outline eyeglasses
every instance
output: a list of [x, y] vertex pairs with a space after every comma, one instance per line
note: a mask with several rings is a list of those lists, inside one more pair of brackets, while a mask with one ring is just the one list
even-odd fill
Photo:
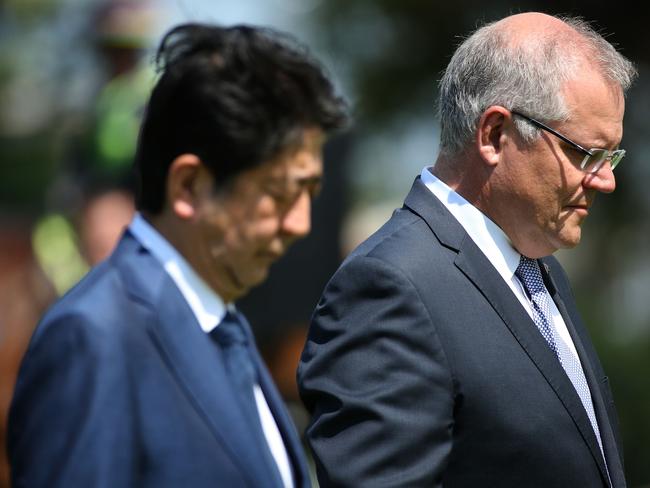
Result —
[[587, 173], [595, 173], [601, 169], [605, 162], [609, 161], [612, 171], [625, 155], [626, 151], [622, 149], [611, 151], [606, 149], [592, 148], [588, 150], [551, 128], [541, 122], [516, 111], [511, 111], [512, 114], [523, 118], [537, 127], [554, 135], [577, 150], [585, 155], [579, 167]]

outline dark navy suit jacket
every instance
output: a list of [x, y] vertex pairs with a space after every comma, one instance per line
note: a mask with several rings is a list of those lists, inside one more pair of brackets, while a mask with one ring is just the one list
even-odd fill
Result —
[[[299, 368], [300, 393], [313, 418], [308, 433], [322, 486], [387, 487], [591, 488], [608, 486], [608, 477], [597, 440], [580, 400], [558, 360], [513, 292], [458, 222], [418, 178], [400, 211], [396, 211], [389, 221], [347, 258], [325, 289], [314, 316]], [[592, 395], [613, 487], [622, 488], [625, 484], [617, 434], [617, 421], [607, 380], [578, 312], [566, 277], [558, 262], [551, 257], [540, 260], [546, 284], [566, 323], [581, 360]]]
[[[276, 487], [281, 482], [277, 470], [265, 463], [263, 454], [233, 398], [225, 373], [221, 350], [201, 328], [179, 290], [157, 260], [128, 231], [111, 257], [92, 271], [48, 312], [36, 330], [22, 364], [10, 413], [8, 443], [13, 482], [15, 487]], [[282, 435], [292, 465], [296, 487], [310, 486], [298, 437], [278, 393], [254, 346], [252, 352], [261, 372], [260, 384]]]

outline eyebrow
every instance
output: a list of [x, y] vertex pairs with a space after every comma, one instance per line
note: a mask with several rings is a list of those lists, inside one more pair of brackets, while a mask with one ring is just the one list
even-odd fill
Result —
[[308, 177], [300, 177], [296, 178], [296, 181], [301, 185], [305, 186], [316, 185], [321, 183], [323, 179], [323, 174], [318, 174], [320, 175], [316, 175]]
[[316, 198], [320, 193], [322, 188], [323, 174], [306, 177], [298, 177], [294, 180], [301, 192], [306, 190], [310, 194], [310, 198]]

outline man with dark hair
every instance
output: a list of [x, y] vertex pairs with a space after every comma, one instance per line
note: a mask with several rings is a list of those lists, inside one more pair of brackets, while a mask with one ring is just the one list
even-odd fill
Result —
[[244, 26], [227, 28], [188, 23], [166, 34], [156, 56], [162, 73], [152, 93], [143, 122], [135, 165], [139, 183], [138, 212], [112, 255], [93, 270], [46, 314], [35, 332], [21, 368], [10, 415], [9, 452], [14, 486], [44, 487], [203, 486], [298, 487], [310, 484], [298, 437], [256, 349], [250, 328], [232, 303], [266, 278], [269, 266], [297, 239], [310, 232], [310, 202], [318, 190], [322, 175], [322, 147], [326, 133], [345, 122], [345, 106], [318, 64], [289, 37], [270, 30]]
[[617, 432], [617, 421], [607, 380], [576, 307], [566, 275], [552, 253], [579, 244], [582, 225], [597, 194], [613, 192], [615, 185], [614, 169], [626, 152], [618, 147], [622, 136], [624, 94], [636, 75], [633, 65], [585, 22], [526, 12], [483, 26], [459, 45], [440, 83], [441, 146], [435, 166], [424, 168], [399, 211], [379, 230], [349, 256], [327, 286], [315, 313], [299, 369], [299, 383], [303, 400], [313, 416], [307, 434], [315, 456], [321, 486], [509, 488], [625, 487], [625, 481]]

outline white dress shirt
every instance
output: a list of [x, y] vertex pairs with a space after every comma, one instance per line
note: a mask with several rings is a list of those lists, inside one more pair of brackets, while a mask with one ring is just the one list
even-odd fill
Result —
[[[234, 304], [225, 304], [219, 295], [202, 280], [178, 251], [151, 225], [137, 212], [129, 227], [130, 231], [141, 244], [158, 260], [174, 282], [190, 307], [203, 331], [208, 334], [222, 322], [227, 310], [235, 310]], [[264, 434], [283, 481], [285, 488], [290, 488], [294, 486], [290, 461], [278, 427], [268, 405], [260, 386], [257, 383], [254, 387], [254, 395]]]

